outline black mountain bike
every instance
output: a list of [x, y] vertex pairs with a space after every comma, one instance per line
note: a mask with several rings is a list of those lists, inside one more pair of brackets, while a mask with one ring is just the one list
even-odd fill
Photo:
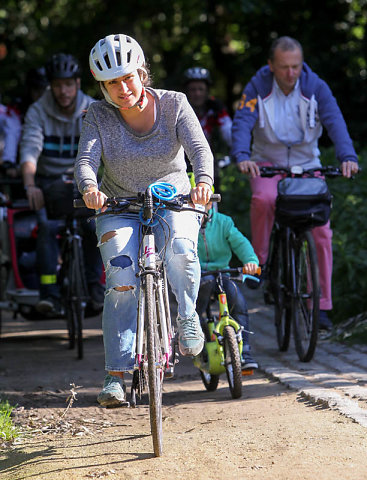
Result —
[[316, 173], [329, 177], [342, 176], [341, 170], [337, 167], [329, 166], [304, 171], [301, 167], [284, 168], [280, 167], [261, 167], [261, 176], [266, 177], [282, 174], [285, 178], [279, 182], [274, 226], [271, 234], [268, 259], [266, 265], [267, 279], [264, 294], [265, 303], [274, 304], [275, 323], [278, 346], [280, 351], [287, 351], [289, 346], [291, 331], [293, 329], [296, 351], [300, 360], [306, 363], [312, 359], [316, 348], [318, 336], [320, 289], [318, 264], [315, 244], [311, 231], [313, 227], [325, 224], [329, 219], [331, 207], [331, 196], [328, 190], [326, 183], [322, 178], [315, 176]]
[[58, 280], [61, 291], [61, 296], [66, 318], [69, 338], [69, 348], [73, 349], [77, 346], [77, 355], [78, 359], [83, 359], [83, 324], [85, 316], [85, 311], [89, 298], [85, 272], [82, 239], [80, 231], [80, 219], [76, 216], [70, 213], [65, 220], [65, 225], [62, 229], [61, 234], [61, 267], [58, 276]]

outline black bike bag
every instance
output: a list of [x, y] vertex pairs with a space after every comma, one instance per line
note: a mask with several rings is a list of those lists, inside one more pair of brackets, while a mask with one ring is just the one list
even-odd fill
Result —
[[303, 230], [326, 224], [330, 217], [332, 197], [326, 183], [323, 179], [316, 177], [300, 177], [290, 178], [286, 177], [278, 182], [278, 194], [276, 202], [276, 210], [275, 217], [277, 222], [281, 224], [297, 230]]

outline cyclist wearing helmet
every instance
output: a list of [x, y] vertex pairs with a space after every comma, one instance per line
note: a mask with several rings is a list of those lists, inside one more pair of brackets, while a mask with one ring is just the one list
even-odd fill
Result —
[[[184, 94], [149, 87], [149, 76], [143, 52], [140, 46], [132, 37], [122, 34], [108, 36], [98, 41], [90, 52], [90, 66], [92, 74], [99, 83], [105, 99], [92, 104], [84, 121], [75, 168], [75, 176], [84, 200], [88, 208], [101, 209], [107, 196], [131, 196], [143, 191], [153, 182], [162, 181], [174, 184], [179, 193], [190, 193], [190, 186], [186, 170], [184, 150], [192, 163], [198, 185], [191, 192], [193, 202], [204, 205], [210, 200], [213, 177], [213, 157], [199, 123]], [[124, 372], [132, 371], [135, 360], [135, 335], [139, 280], [135, 275], [139, 243], [139, 221], [137, 215], [130, 213], [125, 216], [106, 215], [97, 218], [97, 235], [106, 272], [106, 288], [103, 315], [103, 326], [106, 376], [103, 389], [97, 399], [100, 404], [107, 407], [117, 406], [124, 402], [126, 388], [123, 380]], [[182, 355], [197, 355], [203, 348], [204, 338], [195, 309], [196, 299], [200, 282], [200, 267], [197, 255], [197, 242], [200, 220], [194, 212], [174, 212], [168, 211], [163, 225], [156, 228], [156, 241], [159, 249], [163, 246], [165, 238], [169, 237], [165, 256], [168, 279], [178, 302], [178, 319], [179, 347]], [[96, 177], [101, 162], [104, 166], [102, 181], [99, 190]]]
[[[46, 71], [50, 86], [37, 101], [30, 106], [26, 113], [20, 147], [20, 160], [25, 190], [31, 208], [36, 210], [38, 223], [37, 252], [37, 264], [40, 276], [40, 299], [36, 309], [41, 313], [48, 314], [60, 313], [61, 309], [56, 274], [58, 263], [58, 248], [56, 234], [59, 222], [49, 219], [45, 208], [44, 193], [53, 184], [62, 179], [63, 174], [74, 167], [83, 116], [93, 100], [80, 90], [80, 68], [76, 59], [71, 55], [59, 53], [52, 56], [46, 65]], [[94, 309], [101, 309], [103, 302], [103, 288], [99, 283], [102, 267], [100, 256], [93, 236], [87, 233], [94, 230], [93, 224], [85, 222], [83, 227], [87, 230], [84, 240], [84, 244], [88, 258], [87, 267], [87, 276]]]
[[[184, 81], [185, 93], [199, 120], [205, 135], [214, 154], [220, 146], [220, 142], [224, 143], [227, 148], [231, 148], [231, 133], [232, 121], [225, 107], [217, 99], [210, 95], [210, 87], [212, 82], [209, 70], [201, 67], [188, 68], [184, 73]], [[219, 168], [218, 161], [214, 158], [214, 184], [216, 191], [219, 191]]]

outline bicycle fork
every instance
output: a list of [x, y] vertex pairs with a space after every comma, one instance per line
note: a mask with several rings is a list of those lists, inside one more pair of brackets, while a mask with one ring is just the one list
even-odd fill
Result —
[[[164, 362], [166, 368], [170, 368], [170, 358], [172, 354], [172, 350], [170, 342], [170, 338], [171, 332], [168, 331], [168, 321], [166, 313], [166, 306], [163, 292], [165, 287], [163, 277], [157, 268], [158, 264], [156, 256], [155, 248], [154, 233], [149, 233], [143, 236], [142, 253], [141, 258], [143, 275], [154, 275], [157, 296], [156, 301], [158, 312], [159, 325], [161, 333], [160, 338], [163, 350]], [[144, 290], [141, 288], [139, 292], [138, 322], [137, 329], [136, 362], [138, 367], [143, 360], [144, 344], [143, 346], [144, 332], [145, 298]]]

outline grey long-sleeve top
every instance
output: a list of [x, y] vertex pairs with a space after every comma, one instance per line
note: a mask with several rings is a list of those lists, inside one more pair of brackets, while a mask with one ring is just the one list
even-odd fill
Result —
[[97, 172], [102, 160], [104, 168], [100, 190], [108, 196], [129, 196], [145, 190], [148, 185], [156, 181], [163, 181], [173, 184], [180, 193], [188, 193], [190, 189], [184, 156], [184, 150], [193, 166], [196, 182], [213, 183], [213, 158], [210, 148], [195, 114], [188, 102], [186, 97], [183, 93], [148, 88], [147, 90], [155, 97], [156, 109], [156, 118], [151, 130], [142, 134], [135, 131], [125, 122], [118, 110], [103, 100], [91, 104], [84, 120], [75, 167], [75, 176], [80, 192], [89, 184], [97, 185]]

